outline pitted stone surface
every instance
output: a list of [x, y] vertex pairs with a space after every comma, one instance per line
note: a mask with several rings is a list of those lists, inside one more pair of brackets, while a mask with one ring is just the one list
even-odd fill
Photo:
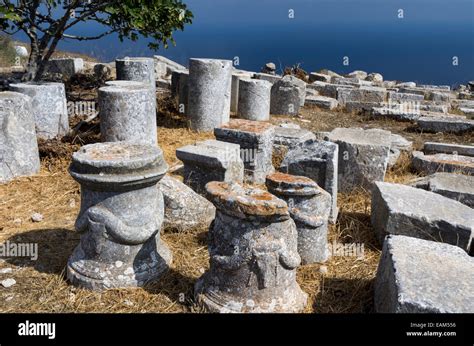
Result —
[[306, 83], [303, 81], [291, 75], [287, 75], [282, 78], [273, 85], [271, 91], [271, 105], [270, 110], [271, 114], [284, 115], [298, 115], [300, 107], [304, 106], [306, 94]]
[[422, 152], [414, 150], [412, 163], [414, 170], [427, 174], [431, 174], [439, 172], [454, 172], [474, 175], [474, 157], [452, 154], [437, 153], [439, 154], [426, 155]]
[[40, 164], [38, 148], [35, 129], [35, 122], [32, 110], [32, 100], [27, 96], [19, 93], [11, 92], [0, 92], [0, 183], [5, 183], [16, 177], [33, 175], [39, 172], [40, 168]]
[[243, 79], [249, 79], [253, 77], [254, 75], [255, 74], [251, 73], [240, 71], [234, 71], [232, 74], [231, 96], [231, 102], [230, 111], [236, 113], [238, 112], [239, 92], [240, 84], [240, 80]]
[[331, 208], [331, 195], [318, 186], [314, 181], [306, 177], [290, 175], [278, 172], [267, 176], [266, 184], [270, 192], [287, 202], [290, 214], [296, 225], [298, 233], [298, 252], [301, 258], [303, 264], [307, 264], [326, 261], [329, 257], [329, 253], [327, 244], [328, 220]]
[[[113, 288], [142, 286], [149, 281], [156, 279], [167, 269], [171, 259], [171, 253], [159, 236], [164, 214], [163, 195], [156, 186], [167, 170], [167, 166], [163, 159], [162, 151], [158, 147], [121, 142], [119, 143], [102, 143], [87, 145], [74, 154], [70, 169], [71, 176], [81, 184], [81, 209], [75, 224], [76, 231], [81, 232], [81, 241], [69, 259], [67, 269], [68, 279], [75, 285], [94, 290]], [[116, 262], [122, 263], [117, 267]]]
[[470, 176], [461, 174], [445, 173], [435, 173], [435, 174], [417, 179], [410, 184], [415, 187], [420, 188], [437, 193], [451, 199], [456, 200], [474, 209], [474, 176]]
[[337, 99], [341, 105], [345, 105], [348, 102], [352, 101], [352, 102], [375, 103], [382, 103], [386, 101], [387, 95], [387, 90], [384, 88], [365, 86], [361, 86], [360, 88], [350, 89], [338, 89], [337, 95]]
[[447, 143], [425, 142], [423, 149], [423, 153], [430, 154], [442, 153], [456, 155], [470, 156], [474, 156], [474, 146], [469, 145], [451, 144]]
[[214, 133], [217, 139], [221, 141], [232, 143], [240, 145], [241, 155], [245, 168], [245, 180], [250, 182], [263, 184], [267, 175], [274, 172], [274, 168], [272, 164], [272, 150], [275, 131], [275, 127], [268, 123], [264, 122], [236, 119], [232, 119], [229, 123], [214, 129]]
[[440, 116], [436, 117], [423, 117], [419, 118], [417, 122], [419, 127], [424, 131], [429, 132], [433, 132], [462, 133], [474, 130], [474, 120], [471, 120], [464, 117], [456, 116]]
[[189, 59], [188, 98], [188, 108], [187, 113], [189, 118], [191, 129], [198, 131], [210, 131], [229, 121], [230, 117], [231, 90], [232, 78], [232, 61], [227, 60], [207, 59]]
[[371, 108], [371, 115], [374, 117], [379, 117], [390, 118], [399, 121], [415, 121], [419, 119], [421, 115], [418, 107], [404, 107], [405, 104], [392, 104], [389, 106], [377, 106]]
[[402, 236], [391, 236], [385, 241], [375, 283], [375, 311], [381, 313], [471, 313], [474, 309], [474, 288], [472, 282], [474, 275], [474, 259], [457, 247], [445, 244]]
[[69, 79], [75, 75], [82, 72], [84, 69], [84, 62], [82, 58], [61, 58], [57, 59], [52, 59], [47, 62], [45, 69], [45, 74], [61, 74], [64, 78]]
[[309, 140], [316, 140], [316, 135], [312, 132], [306, 129], [286, 127], [279, 125], [281, 126], [275, 127], [274, 148], [275, 149], [281, 146], [288, 148], [288, 149], [296, 146], [301, 143], [305, 142]]
[[282, 200], [261, 189], [244, 187], [234, 184], [212, 182], [207, 185], [208, 197], [217, 207], [216, 217], [209, 231], [210, 268], [195, 284], [195, 298], [198, 305], [211, 312], [233, 313], [300, 312], [307, 303], [307, 296], [300, 288], [296, 281], [296, 268], [301, 263], [297, 250], [297, 233], [295, 225], [289, 214], [287, 204]]
[[106, 86], [99, 89], [99, 96], [101, 139], [105, 142], [128, 141], [137, 143], [157, 145], [157, 133], [156, 112], [155, 108], [156, 100], [154, 91], [144, 83], [122, 81], [122, 82], [115, 81]]
[[338, 178], [339, 191], [349, 192], [355, 188], [359, 187], [370, 189], [375, 181], [383, 181], [388, 164], [391, 144], [391, 132], [378, 129], [346, 128], [335, 128], [329, 135], [329, 139], [333, 142], [337, 143], [339, 147]]
[[215, 217], [215, 207], [205, 198], [197, 194], [190, 188], [173, 177], [166, 175], [159, 182], [158, 187], [163, 194], [165, 207], [163, 229], [170, 229], [180, 231], [200, 228], [207, 229]]
[[474, 210], [459, 202], [445, 197], [435, 193], [400, 184], [376, 182], [372, 194], [372, 206], [371, 221], [380, 242], [389, 234], [404, 235], [422, 239], [444, 242], [449, 244], [457, 245], [469, 253], [474, 232]]
[[40, 83], [26, 83], [10, 84], [11, 91], [22, 93], [32, 98], [32, 109], [35, 120], [36, 131], [38, 138], [50, 139], [67, 134], [69, 130], [69, 122], [65, 89], [64, 84], [60, 83], [50, 83], [44, 82]]
[[322, 96], [307, 96], [305, 100], [305, 104], [308, 105], [316, 106], [322, 109], [332, 110], [338, 107], [339, 104], [337, 100], [333, 98]]
[[272, 84], [268, 81], [252, 79], [246, 79], [242, 78], [239, 82], [238, 105], [238, 114], [241, 118], [250, 120], [261, 121], [268, 121], [270, 118], [270, 100]]
[[327, 141], [313, 140], [309, 140], [290, 149], [287, 153], [278, 170], [284, 173], [307, 177], [315, 181], [321, 187], [331, 195], [331, 210], [329, 218], [330, 222], [335, 223], [338, 215], [337, 201], [338, 185], [338, 160], [339, 152], [338, 145]]
[[205, 186], [208, 182], [215, 181], [231, 182], [242, 183], [244, 179], [244, 164], [241, 158], [240, 146], [237, 144], [214, 140], [206, 140], [208, 141], [198, 142], [194, 145], [187, 145], [176, 150], [176, 155], [184, 164], [184, 182], [192, 188], [195, 192], [201, 193], [205, 193]]
[[156, 89], [155, 63], [153, 58], [137, 57], [127, 57], [123, 59], [118, 59], [115, 61], [117, 73], [117, 80], [121, 80], [142, 82], [148, 85], [155, 91]]

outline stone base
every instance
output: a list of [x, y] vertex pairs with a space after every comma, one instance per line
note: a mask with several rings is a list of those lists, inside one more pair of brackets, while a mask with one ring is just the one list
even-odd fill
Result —
[[[100, 290], [116, 288], [139, 287], [143, 286], [148, 282], [158, 279], [163, 273], [167, 271], [172, 261], [172, 255], [167, 245], [159, 239], [153, 239], [155, 240], [138, 246], [129, 246], [123, 245], [121, 246], [131, 248], [130, 252], [137, 254], [126, 259], [118, 260], [112, 263], [105, 263], [96, 258], [92, 259], [88, 259], [81, 245], [77, 246], [68, 261], [67, 270], [67, 277], [73, 285], [93, 290]], [[149, 254], [142, 254], [143, 251], [149, 251]]]
[[[302, 291], [297, 283], [280, 294], [269, 295], [264, 293], [256, 294], [255, 298], [250, 298], [243, 293], [242, 296], [236, 296], [231, 293], [221, 291], [218, 287], [206, 285], [207, 272], [196, 282], [194, 295], [196, 303], [198, 306], [208, 312], [215, 313], [297, 313], [302, 311], [306, 307], [308, 295]], [[263, 299], [257, 299], [260, 295]]]

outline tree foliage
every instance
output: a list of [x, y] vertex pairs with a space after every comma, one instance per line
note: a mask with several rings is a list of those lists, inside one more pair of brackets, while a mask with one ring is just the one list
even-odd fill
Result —
[[[39, 80], [44, 71], [45, 65], [56, 49], [59, 42], [64, 39], [81, 41], [98, 39], [115, 32], [122, 41], [126, 38], [136, 41], [140, 36], [151, 39], [149, 45], [150, 49], [158, 49], [160, 43], [166, 48], [170, 42], [174, 45], [173, 32], [177, 30], [184, 30], [185, 24], [191, 23], [193, 15], [182, 1], [178, 0], [21, 0], [14, 1], [5, 0], [0, 0], [0, 30], [8, 34], [13, 34], [22, 30], [30, 39], [31, 48], [26, 79], [31, 80]], [[81, 22], [93, 22], [101, 24], [103, 31], [91, 36], [81, 36], [72, 33], [72, 29]]]

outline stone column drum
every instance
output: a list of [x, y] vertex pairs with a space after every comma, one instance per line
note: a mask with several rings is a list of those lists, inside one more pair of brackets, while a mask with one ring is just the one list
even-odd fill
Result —
[[42, 83], [27, 83], [9, 84], [12, 91], [21, 93], [30, 96], [32, 100], [32, 109], [35, 120], [36, 131], [38, 138], [49, 139], [59, 136], [63, 136], [69, 132], [69, 121], [66, 96], [64, 84], [60, 83], [40, 82]]
[[157, 133], [156, 112], [153, 100], [155, 100], [154, 93], [145, 83], [121, 81], [118, 85], [117, 81], [99, 89], [99, 98], [101, 138], [103, 142], [130, 141], [137, 143], [157, 145]]
[[73, 155], [70, 173], [73, 178], [81, 184], [81, 209], [75, 224], [76, 231], [81, 232], [81, 240], [68, 261], [67, 272], [68, 278], [74, 285], [94, 290], [142, 286], [147, 282], [158, 278], [168, 267], [171, 261], [171, 253], [167, 246], [160, 240], [160, 231], [164, 216], [164, 207], [163, 196], [156, 184], [165, 174], [168, 168], [163, 158], [162, 151], [158, 147], [121, 142], [122, 143], [102, 143], [86, 145]]
[[264, 80], [248, 79], [241, 79], [239, 82], [239, 90], [238, 113], [239, 117], [250, 120], [261, 121], [268, 121], [270, 118], [270, 100], [272, 84], [269, 82]]
[[301, 257], [302, 264], [307, 264], [324, 262], [329, 258], [329, 254], [327, 242], [328, 224], [328, 220], [331, 209], [331, 195], [318, 186], [314, 181], [306, 177], [289, 175], [282, 173], [275, 173], [267, 177], [266, 184], [268, 189], [271, 193], [287, 202], [290, 214], [296, 225], [298, 233], [298, 252]]
[[0, 92], [0, 183], [5, 183], [16, 177], [33, 175], [39, 172], [40, 168], [40, 163], [35, 126], [34, 115], [33, 117], [31, 98], [23, 94], [12, 92]]
[[245, 181], [264, 185], [266, 176], [274, 172], [274, 168], [272, 162], [272, 150], [275, 131], [275, 127], [269, 123], [239, 119], [232, 119], [229, 123], [215, 129], [214, 134], [217, 140], [236, 144], [240, 144], [241, 156], [244, 163], [245, 171]]
[[296, 268], [301, 263], [297, 250], [297, 234], [295, 225], [290, 217], [286, 203], [265, 191], [260, 189], [222, 182], [209, 182], [207, 186], [208, 197], [217, 209], [216, 217], [209, 231], [210, 268], [195, 284], [195, 299], [199, 307], [211, 312], [233, 313], [299, 312], [306, 306], [307, 296], [296, 283]]
[[124, 80], [142, 82], [148, 84], [155, 92], [156, 88], [155, 67], [155, 63], [153, 58], [137, 57], [127, 57], [123, 59], [117, 59], [116, 62], [117, 80]]
[[205, 59], [189, 59], [188, 96], [188, 108], [187, 113], [190, 123], [191, 130], [200, 131], [210, 131], [219, 126], [229, 121], [230, 117], [231, 88], [232, 76], [232, 61], [227, 60]]

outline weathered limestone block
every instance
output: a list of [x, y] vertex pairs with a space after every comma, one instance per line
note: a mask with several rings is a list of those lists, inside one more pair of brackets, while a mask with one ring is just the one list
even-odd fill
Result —
[[180, 113], [185, 113], [188, 106], [188, 102], [189, 84], [188, 86], [189, 72], [187, 71], [173, 71], [171, 77], [171, 94], [174, 98], [177, 106]]
[[173, 72], [180, 71], [185, 71], [186, 69], [184, 66], [163, 56], [158, 55], [154, 55], [153, 57], [155, 66], [155, 75], [157, 79], [167, 79], [171, 76]]
[[331, 81], [331, 77], [328, 75], [314, 72], [309, 74], [309, 83], [314, 83], [312, 82], [319, 81], [328, 83]]
[[448, 92], [432, 91], [427, 94], [426, 98], [429, 100], [437, 102], [447, 102], [449, 103], [452, 97], [450, 93]]
[[153, 58], [135, 57], [127, 57], [123, 59], [117, 59], [116, 62], [117, 79], [131, 81], [142, 82], [150, 86], [155, 93], [156, 88], [155, 65]]
[[58, 58], [49, 60], [46, 64], [45, 71], [46, 74], [60, 74], [64, 78], [69, 79], [75, 75], [83, 72], [84, 68], [84, 62], [82, 58]]
[[474, 274], [474, 259], [457, 247], [450, 245], [402, 236], [391, 236], [385, 241], [375, 283], [375, 311], [381, 313], [472, 313], [474, 309], [472, 278]]
[[361, 86], [360, 88], [350, 89], [343, 88], [339, 89], [338, 88], [337, 99], [341, 105], [345, 105], [348, 102], [378, 103], [382, 103], [386, 101], [387, 97], [387, 90], [384, 88], [377, 87]]
[[156, 100], [154, 90], [146, 84], [132, 81], [115, 81], [99, 89], [99, 98], [101, 138], [105, 142], [128, 141], [145, 144], [157, 145], [157, 129], [155, 104]]
[[310, 140], [290, 149], [279, 167], [279, 171], [284, 173], [308, 177], [314, 181], [331, 195], [331, 209], [329, 219], [330, 223], [335, 223], [338, 215], [337, 199], [338, 187], [338, 160], [339, 152], [338, 145], [327, 141], [315, 140]]
[[346, 77], [351, 78], [364, 79], [368, 77], [368, 76], [367, 72], [359, 70], [356, 70], [346, 75]]
[[453, 116], [440, 116], [438, 117], [423, 117], [419, 118], [417, 122], [419, 127], [424, 131], [429, 132], [435, 132], [462, 133], [472, 131], [474, 130], [474, 120], [466, 119], [465, 117]]
[[67, 276], [73, 285], [95, 290], [142, 286], [148, 282], [157, 279], [168, 267], [171, 261], [171, 253], [168, 248], [160, 239], [159, 233], [162, 225], [164, 212], [163, 196], [156, 184], [165, 174], [168, 168], [159, 147], [121, 142], [119, 143], [102, 143], [87, 145], [74, 154], [70, 170], [71, 176], [81, 184], [81, 209], [75, 224], [76, 231], [81, 232], [81, 240], [69, 259], [67, 267]]
[[444, 196], [458, 201], [474, 209], [474, 176], [470, 176], [461, 174], [445, 173], [436, 173], [432, 175], [414, 180], [410, 185], [417, 188], [421, 188]]
[[339, 191], [348, 192], [358, 187], [360, 187], [370, 190], [375, 181], [383, 181], [389, 160], [390, 149], [391, 145], [391, 132], [378, 129], [346, 128], [336, 128], [329, 134], [329, 140], [338, 144], [339, 148], [338, 173], [338, 179]]
[[316, 106], [322, 109], [332, 110], [338, 107], [339, 103], [336, 99], [323, 96], [307, 96], [305, 100], [305, 104], [307, 105]]
[[467, 118], [473, 120], [474, 118], [474, 108], [470, 108], [462, 107], [458, 109], [465, 114]]
[[410, 103], [409, 105], [406, 101], [405, 103], [395, 104], [391, 104], [388, 106], [381, 106], [372, 107], [371, 111], [371, 115], [375, 118], [380, 118], [378, 117], [386, 118], [390, 118], [399, 121], [415, 121], [419, 119], [421, 115], [419, 107], [415, 105], [413, 108]]
[[67, 104], [64, 84], [60, 83], [40, 82], [42, 83], [26, 83], [10, 84], [11, 91], [22, 93], [32, 98], [32, 110], [35, 120], [36, 131], [38, 138], [49, 139], [59, 136], [64, 136], [69, 130], [69, 119], [67, 109]]
[[255, 75], [252, 73], [250, 73], [238, 71], [234, 71], [232, 74], [231, 96], [231, 102], [230, 111], [234, 113], [238, 113], [239, 93], [239, 88], [240, 84], [239, 83], [241, 79], [250, 79]]
[[189, 59], [189, 72], [188, 85], [189, 89], [188, 96], [188, 108], [187, 113], [189, 118], [191, 129], [198, 131], [210, 131], [228, 122], [230, 118], [231, 88], [232, 78], [232, 61], [212, 59]]
[[229, 123], [214, 129], [215, 138], [221, 141], [232, 143], [240, 145], [241, 155], [245, 168], [245, 172], [244, 177], [245, 181], [259, 184], [263, 184], [267, 175], [274, 172], [274, 168], [272, 164], [272, 150], [275, 131], [275, 127], [269, 123], [238, 119], [232, 119]]
[[414, 170], [427, 174], [433, 174], [437, 172], [454, 172], [474, 175], [474, 157], [441, 153], [429, 155], [425, 155], [423, 152], [417, 151], [412, 152], [413, 158], [412, 163]]
[[298, 233], [298, 252], [301, 258], [302, 264], [308, 264], [320, 262], [324, 262], [329, 258], [329, 254], [327, 242], [328, 224], [328, 220], [331, 208], [331, 195], [318, 186], [314, 181], [306, 177], [300, 176], [295, 176], [277, 172], [271, 175], [267, 176], [266, 184], [268, 191], [288, 203], [290, 215], [295, 222]]
[[438, 241], [458, 246], [469, 253], [474, 233], [474, 210], [459, 202], [435, 193], [400, 184], [376, 182], [372, 194], [372, 204], [371, 221], [380, 242], [389, 234], [404, 235], [427, 240]]
[[214, 140], [206, 140], [208, 141], [198, 142], [194, 145], [189, 145], [176, 149], [176, 157], [184, 163], [184, 183], [188, 185], [195, 191], [199, 193], [204, 193], [206, 184], [211, 181], [235, 182], [239, 183], [243, 182], [244, 176], [244, 164], [240, 156], [240, 145]]
[[327, 69], [322, 69], [316, 72], [320, 73], [318, 74], [323, 74], [327, 75], [331, 77], [342, 77], [342, 76], [335, 72]]
[[350, 85], [333, 84], [322, 82], [317, 81], [307, 85], [308, 90], [309, 89], [315, 90], [322, 96], [324, 96], [332, 98], [337, 99], [338, 91], [340, 89], [354, 89], [354, 87]]
[[378, 83], [382, 83], [384, 81], [383, 76], [379, 73], [369, 73], [365, 79], [367, 81], [375, 82]]
[[[299, 107], [303, 107], [305, 103], [306, 91], [306, 83], [300, 79], [294, 76], [290, 75], [286, 75], [273, 85], [272, 90], [272, 103], [271, 110], [272, 114], [285, 114], [292, 115], [295, 111], [299, 111]], [[298, 97], [298, 102], [299, 103], [295, 104], [296, 99], [294, 97], [294, 89], [298, 90], [297, 91]]]
[[215, 207], [208, 200], [196, 193], [190, 188], [173, 177], [166, 175], [160, 181], [158, 185], [159, 190], [163, 193], [164, 201], [164, 217], [163, 228], [178, 231], [197, 229], [207, 229], [215, 217]]
[[350, 113], [352, 112], [356, 112], [369, 113], [371, 112], [373, 108], [382, 106], [382, 103], [376, 102], [367, 102], [351, 101], [347, 101], [344, 106], [345, 110]]
[[407, 140], [403, 137], [399, 135], [393, 134], [392, 133], [390, 137], [391, 143], [389, 158], [388, 167], [390, 167], [394, 166], [397, 162], [400, 156], [402, 151], [408, 152], [407, 151], [412, 151], [412, 142], [411, 142]]
[[388, 100], [394, 102], [401, 102], [399, 103], [406, 102], [420, 102], [424, 101], [424, 95], [406, 93], [402, 93], [393, 91], [389, 91], [388, 94]]
[[457, 155], [470, 156], [474, 156], [474, 146], [468, 145], [452, 144], [446, 143], [426, 142], [424, 143], [423, 152], [429, 154], [443, 153]]
[[217, 208], [216, 217], [209, 231], [209, 240], [210, 268], [195, 284], [195, 300], [199, 306], [210, 312], [231, 313], [280, 313], [299, 312], [306, 306], [307, 296], [300, 288], [296, 281], [296, 270], [301, 261], [297, 251], [297, 229], [289, 214], [287, 204], [283, 201], [263, 190], [249, 187], [245, 188], [237, 184], [230, 184], [219, 182], [212, 182], [207, 185], [208, 197]]
[[96, 79], [97, 80], [101, 82], [106, 81], [113, 78], [115, 73], [115, 78], [116, 76], [115, 67], [105, 63], [95, 63], [93, 67], [93, 74]]
[[16, 177], [33, 175], [39, 172], [40, 168], [40, 163], [35, 128], [35, 123], [32, 108], [31, 98], [23, 94], [12, 92], [0, 92], [0, 183], [5, 183]]
[[450, 110], [450, 105], [449, 103], [443, 104], [439, 104], [429, 101], [423, 101], [419, 106], [420, 111], [427, 112], [438, 113], [437, 116], [442, 116], [447, 115], [449, 110]]
[[414, 82], [404, 82], [396, 84], [396, 87], [399, 88], [414, 88], [416, 87], [416, 83]]
[[253, 78], [260, 80], [265, 80], [273, 84], [274, 84], [280, 80], [281, 80], [282, 77], [278, 75], [274, 75], [263, 73], [255, 73]]
[[240, 79], [239, 83], [238, 106], [238, 114], [241, 118], [250, 120], [261, 121], [268, 121], [270, 118], [270, 101], [272, 84], [268, 81], [252, 79]]
[[312, 132], [308, 130], [299, 128], [286, 127], [279, 125], [281, 126], [275, 127], [275, 135], [273, 145], [273, 149], [282, 150], [285, 148], [288, 149], [295, 147], [300, 144], [309, 140], [316, 140], [316, 135]]
[[331, 83], [340, 85], [356, 87], [365, 86], [372, 86], [373, 84], [372, 82], [366, 81], [365, 80], [353, 77], [354, 78], [340, 77], [332, 77], [331, 79]]
[[447, 85], [432, 85], [420, 84], [416, 87], [426, 89], [432, 89], [446, 92], [451, 90], [451, 87]]

